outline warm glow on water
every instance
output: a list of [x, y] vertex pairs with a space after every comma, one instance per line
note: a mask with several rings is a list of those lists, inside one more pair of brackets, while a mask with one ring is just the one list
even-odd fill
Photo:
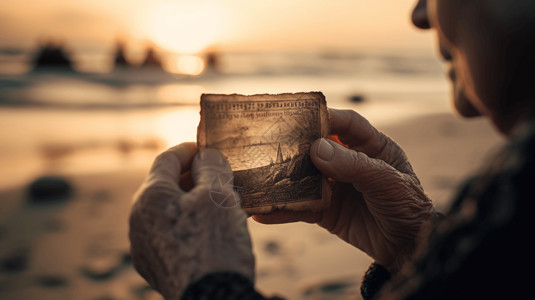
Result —
[[166, 147], [170, 147], [177, 144], [188, 141], [196, 142], [197, 127], [199, 123], [200, 116], [199, 114], [199, 110], [196, 106], [195, 108], [186, 108], [171, 110], [158, 116], [155, 122], [155, 133], [162, 139]]
[[189, 75], [195, 76], [200, 74], [205, 70], [205, 65], [203, 61], [200, 57], [192, 55], [182, 55], [180, 56], [172, 56], [169, 60], [165, 67], [167, 71], [172, 72], [170, 73]]
[[177, 144], [196, 140], [196, 133], [199, 120], [199, 109], [195, 106], [181, 106], [161, 109], [123, 111], [105, 110], [86, 111], [82, 110], [69, 110], [65, 111], [32, 109], [22, 110], [4, 108], [0, 109], [0, 127], [10, 129], [0, 132], [0, 189], [26, 183], [40, 174], [48, 174], [67, 173], [78, 174], [119, 170], [147, 169], [158, 152]]
[[158, 87], [156, 94], [159, 101], [167, 103], [179, 103], [196, 104], [199, 102], [200, 96], [205, 91], [203, 86], [198, 84], [176, 84], [166, 84]]

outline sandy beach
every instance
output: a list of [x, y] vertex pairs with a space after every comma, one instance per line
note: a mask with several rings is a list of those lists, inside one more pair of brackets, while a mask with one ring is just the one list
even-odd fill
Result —
[[[161, 299], [133, 269], [128, 253], [127, 220], [132, 197], [145, 175], [151, 160], [145, 160], [139, 168], [120, 171], [84, 173], [71, 172], [60, 175], [71, 184], [73, 191], [68, 199], [37, 203], [28, 202], [27, 189], [30, 182], [0, 191], [0, 299]], [[256, 257], [257, 287], [266, 295], [277, 295], [291, 299], [360, 299], [359, 286], [360, 277], [371, 261], [366, 255], [315, 225], [306, 224], [262, 225], [250, 220], [249, 225]], [[503, 140], [485, 120], [462, 120], [450, 114], [431, 114], [378, 128], [399, 143], [406, 151], [429, 196], [433, 199], [438, 210], [445, 212], [457, 186], [466, 176], [474, 171]]]

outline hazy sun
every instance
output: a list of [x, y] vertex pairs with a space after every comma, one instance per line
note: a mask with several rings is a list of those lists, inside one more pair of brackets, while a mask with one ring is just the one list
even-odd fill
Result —
[[198, 53], [215, 43], [220, 36], [225, 25], [224, 11], [221, 6], [214, 1], [191, 1], [177, 2], [165, 1], [156, 4], [149, 13], [149, 35], [156, 44], [167, 50], [179, 53], [188, 54]]

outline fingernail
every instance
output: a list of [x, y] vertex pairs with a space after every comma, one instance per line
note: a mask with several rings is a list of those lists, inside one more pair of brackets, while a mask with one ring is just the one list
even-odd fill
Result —
[[325, 161], [329, 161], [333, 158], [334, 154], [334, 148], [326, 139], [322, 138], [321, 138], [317, 152], [318, 155], [321, 159]]
[[199, 154], [199, 159], [204, 162], [224, 165], [226, 163], [225, 159], [220, 152], [214, 149], [204, 149], [206, 150], [202, 150]]

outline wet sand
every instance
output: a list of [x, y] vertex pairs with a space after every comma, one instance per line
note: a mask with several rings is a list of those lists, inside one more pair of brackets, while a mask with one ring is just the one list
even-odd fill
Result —
[[[26, 189], [29, 184], [0, 191], [0, 299], [161, 299], [133, 269], [128, 255], [127, 220], [132, 196], [148, 170], [148, 160], [144, 168], [113, 172], [85, 174], [63, 174], [73, 187], [73, 193], [69, 199], [47, 203], [31, 203], [27, 201]], [[315, 225], [306, 224], [262, 225], [250, 220], [249, 225], [257, 261], [257, 287], [266, 295], [278, 295], [293, 299], [360, 299], [359, 284], [360, 277], [371, 261], [366, 255]], [[428, 194], [434, 201], [439, 211], [445, 211], [457, 185], [480, 165], [491, 150], [504, 141], [485, 120], [465, 121], [449, 114], [436, 114], [417, 118], [402, 123], [381, 128], [405, 149]]]

